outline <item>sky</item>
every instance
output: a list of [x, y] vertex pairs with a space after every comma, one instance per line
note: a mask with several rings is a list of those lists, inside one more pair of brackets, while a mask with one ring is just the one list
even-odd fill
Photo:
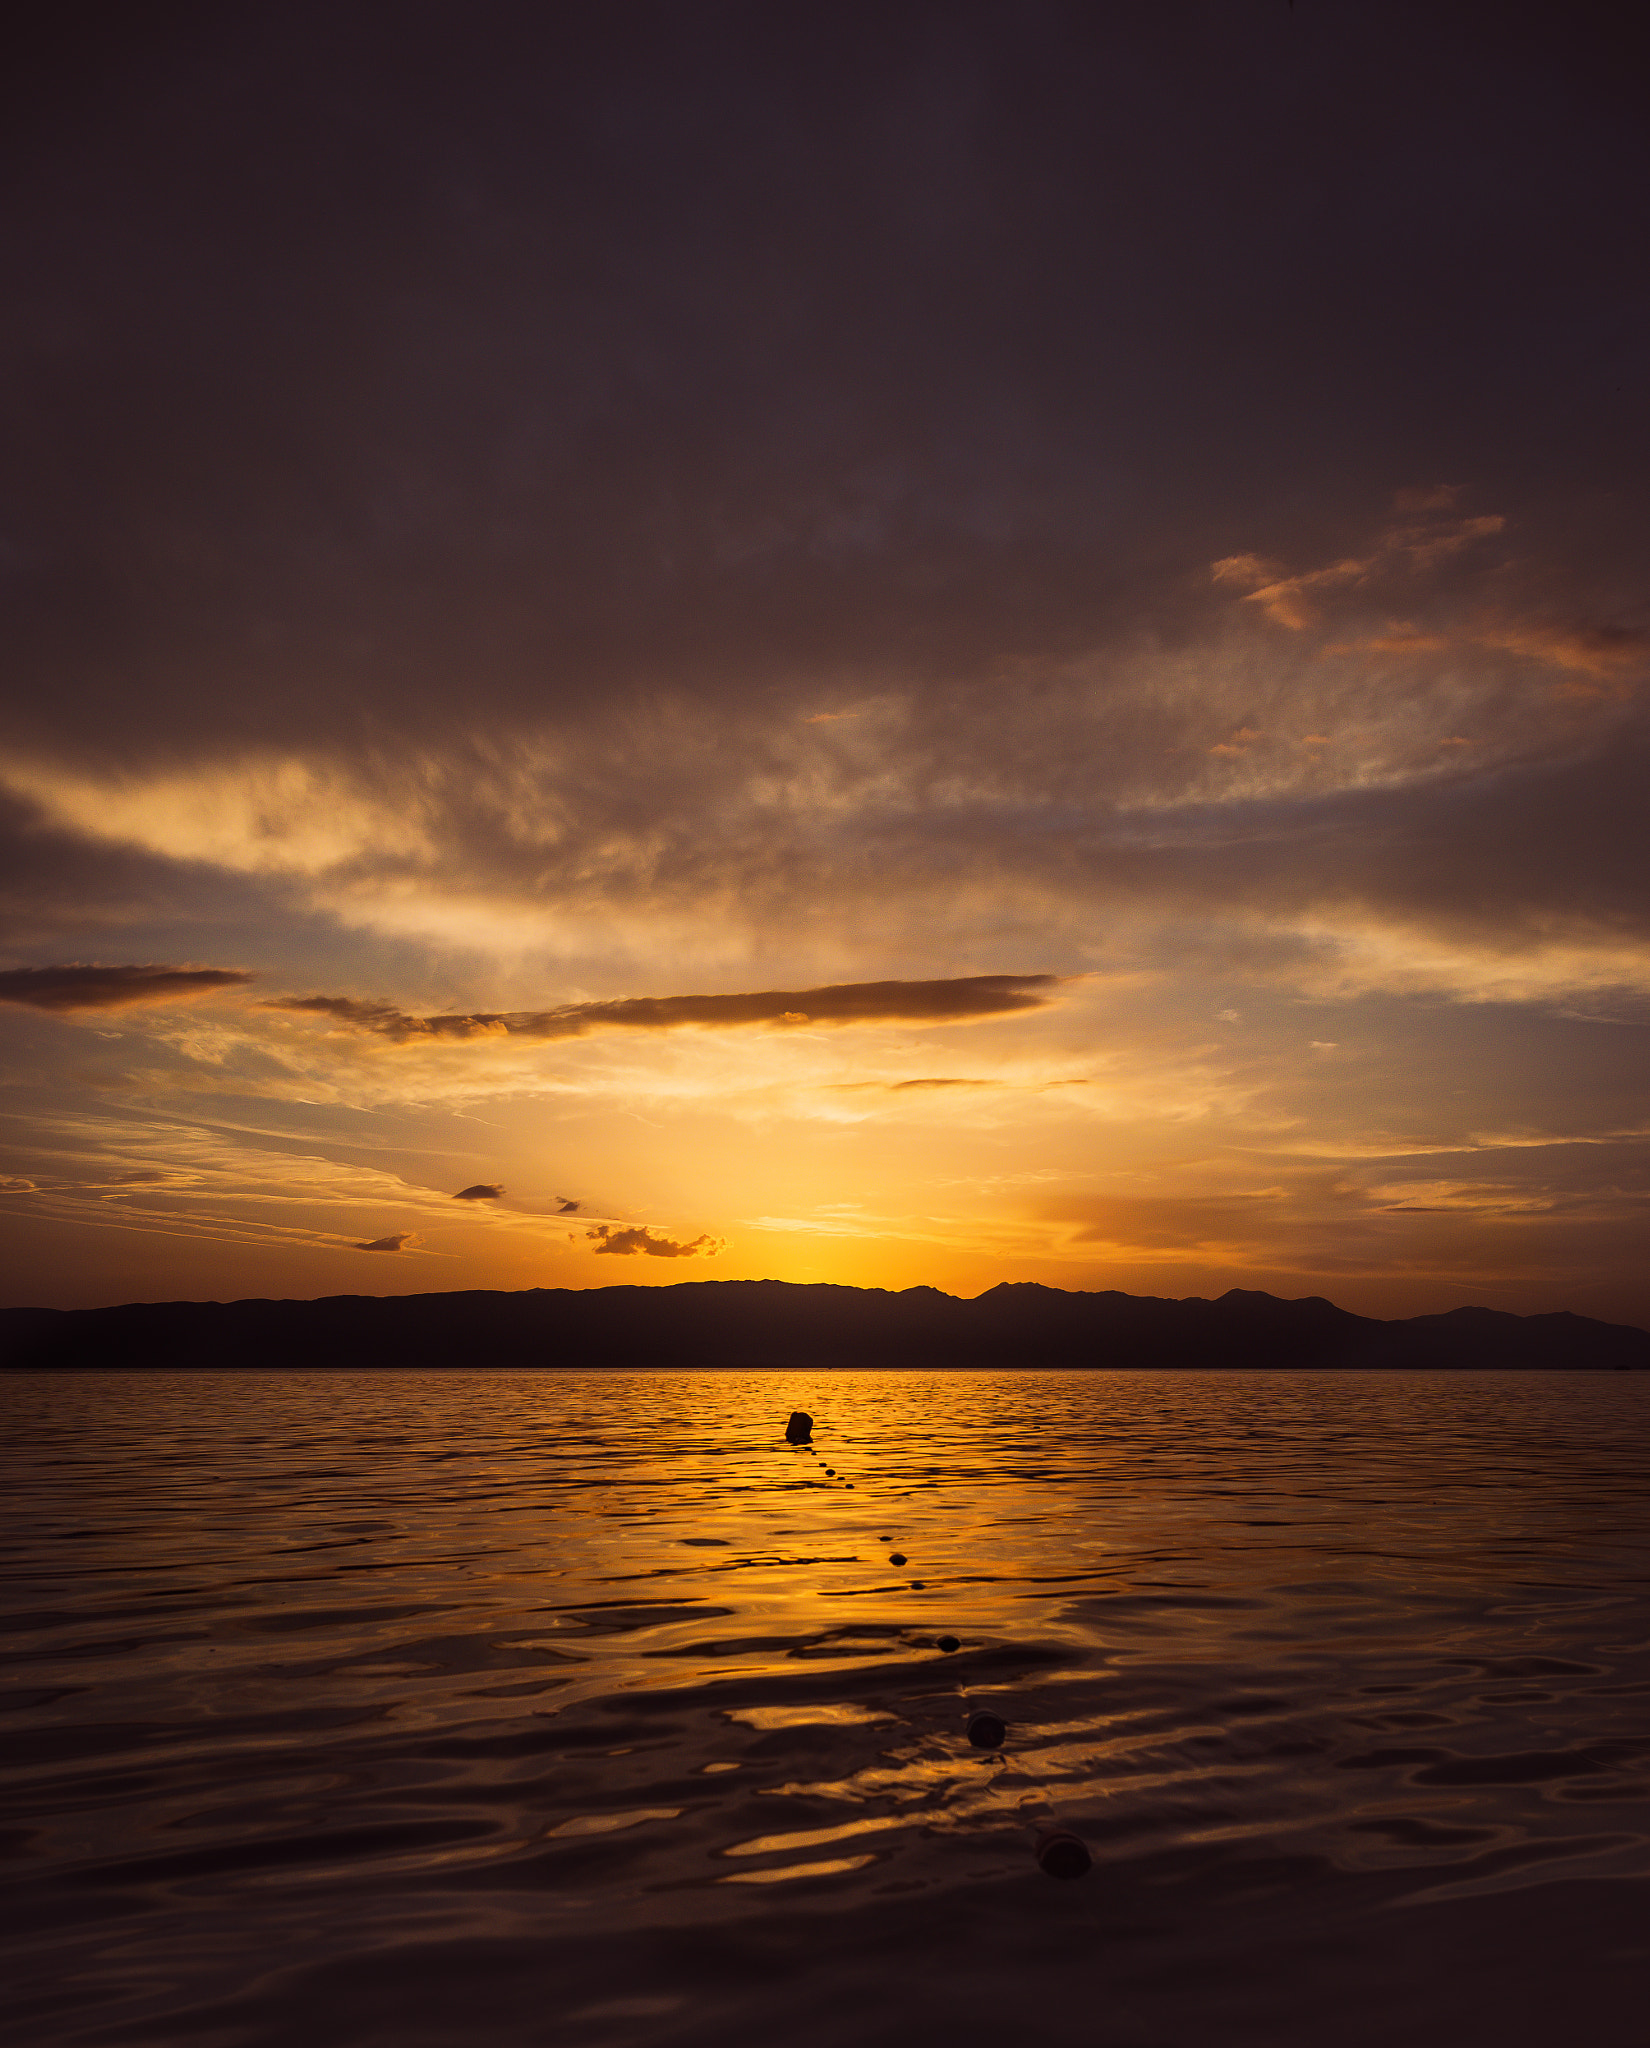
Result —
[[5, 1300], [39, 1305], [768, 1278], [977, 1293], [1006, 1280], [1179, 1296], [1252, 1286], [1392, 1317], [1476, 1304], [1650, 1323], [1650, 722], [1647, 718], [1646, 162], [1641, 36], [1601, 8], [1262, 0], [745, 5], [252, 3], [46, 12], [7, 69], [1, 190], [0, 1214]]

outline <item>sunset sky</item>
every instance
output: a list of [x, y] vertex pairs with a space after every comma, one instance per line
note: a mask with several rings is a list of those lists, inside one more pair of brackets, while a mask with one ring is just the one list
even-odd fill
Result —
[[1601, 9], [1213, 0], [1208, 4], [346, 4], [49, 15], [7, 84], [0, 761], [0, 1211], [7, 1301], [52, 1304], [766, 1277], [979, 1292], [1005, 1279], [1180, 1296], [1254, 1286], [1393, 1316], [1474, 1303], [1650, 1322], [1650, 728], [1646, 708], [1646, 272], [1650, 179], [1639, 57]]

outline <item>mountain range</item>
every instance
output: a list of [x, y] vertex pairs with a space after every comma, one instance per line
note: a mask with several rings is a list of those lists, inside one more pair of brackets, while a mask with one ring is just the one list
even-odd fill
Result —
[[1292, 1300], [1235, 1288], [1216, 1299], [1169, 1299], [1011, 1283], [966, 1300], [924, 1286], [898, 1291], [764, 1281], [712, 1281], [580, 1290], [473, 1291], [385, 1297], [345, 1295], [313, 1300], [142, 1303], [66, 1311], [22, 1307], [0, 1311], [0, 1369], [193, 1369], [808, 1368], [1037, 1369], [1106, 1368], [1650, 1370], [1650, 1333], [1565, 1312], [1523, 1316], [1473, 1306], [1395, 1321], [1355, 1315], [1318, 1296]]

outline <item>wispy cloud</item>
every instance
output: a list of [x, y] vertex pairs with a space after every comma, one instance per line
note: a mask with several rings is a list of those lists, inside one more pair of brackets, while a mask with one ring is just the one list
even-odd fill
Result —
[[[1460, 518], [1439, 518], [1389, 527], [1379, 532], [1368, 552], [1307, 571], [1287, 572], [1279, 564], [1250, 553], [1228, 556], [1212, 564], [1215, 582], [1244, 590], [1244, 603], [1253, 605], [1276, 623], [1298, 632], [1313, 624], [1319, 615], [1319, 600], [1341, 590], [1362, 588], [1396, 573], [1426, 574], [1476, 542], [1503, 533], [1507, 521], [1499, 514]], [[1424, 504], [1413, 509], [1441, 512], [1453, 505], [1453, 493], [1441, 502], [1437, 493], [1421, 493]]]
[[65, 762], [12, 753], [0, 757], [0, 786], [35, 805], [52, 823], [92, 838], [135, 846], [177, 861], [206, 862], [235, 872], [320, 874], [369, 855], [379, 858], [414, 855], [430, 847], [424, 816], [430, 802], [413, 777], [399, 777], [394, 790], [379, 787], [335, 761], [287, 750], [261, 750], [227, 762], [94, 774]]

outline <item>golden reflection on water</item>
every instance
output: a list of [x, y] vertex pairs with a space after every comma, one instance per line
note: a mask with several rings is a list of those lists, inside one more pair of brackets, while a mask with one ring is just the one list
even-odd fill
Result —
[[803, 1862], [799, 1864], [726, 1874], [719, 1881], [723, 1883], [770, 1884], [800, 1879], [810, 1879], [858, 1871], [874, 1863], [877, 1859], [871, 1855]]
[[[9, 1806], [38, 1834], [34, 1883], [123, 1885], [155, 1954], [195, 1940], [199, 1917], [275, 1896], [324, 1919], [345, 1883], [385, 1915], [523, 1930], [581, 1898], [627, 1915], [715, 1913], [728, 1884], [946, 1893], [1028, 1870], [1031, 1834], [1056, 1823], [1082, 1833], [1100, 1872], [1165, 1874], [1255, 1853], [1479, 1897], [1565, 1873], [1649, 1876], [1650, 1384], [1634, 1375], [900, 1374], [528, 1373], [17, 1378], [4, 1559], [11, 1621]], [[967, 1715], [986, 1703], [1009, 1724], [1000, 1752], [969, 1747]], [[795, 1406], [816, 1417], [812, 1451], [782, 1439]]]

